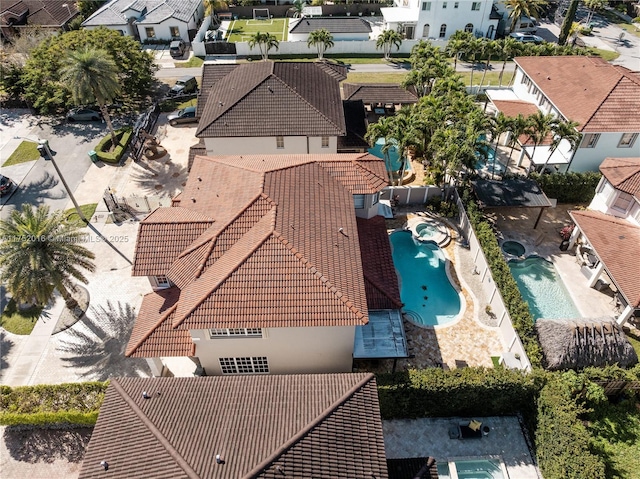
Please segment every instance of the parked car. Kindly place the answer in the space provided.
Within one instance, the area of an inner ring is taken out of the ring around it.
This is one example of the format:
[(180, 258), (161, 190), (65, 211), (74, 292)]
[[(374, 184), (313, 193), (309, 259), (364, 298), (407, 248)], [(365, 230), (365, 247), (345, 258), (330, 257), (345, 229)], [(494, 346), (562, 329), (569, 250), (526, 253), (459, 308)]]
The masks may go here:
[(539, 36), (531, 34), (527, 34), (518, 32), (510, 34), (510, 37), (520, 42), (527, 43), (534, 43), (538, 44), (544, 42), (544, 39)]
[(99, 110), (91, 108), (77, 108), (69, 111), (66, 117), (67, 121), (71, 122), (80, 121), (99, 121), (103, 118)]
[(168, 115), (168, 120), (170, 125), (173, 126), (183, 123), (193, 123), (199, 121), (196, 117), (196, 106), (191, 106), (174, 112)]
[(184, 41), (180, 39), (181, 40), (173, 40), (170, 44), (170, 49), (169, 47), (170, 55), (174, 58), (182, 57), (186, 50), (186, 45)]
[(0, 196), (3, 196), (10, 193), (15, 185), (13, 181), (9, 178), (5, 176), (0, 174)]
[(196, 92), (198, 88), (196, 78), (193, 76), (187, 76), (182, 77), (177, 80), (175, 85), (170, 89), (169, 95), (175, 96), (176, 95), (186, 94)]
[(528, 34), (535, 34), (537, 31), (538, 23), (536, 19), (525, 16), (521, 16), (519, 20), (516, 24), (516, 26), (513, 32), (525, 33)]

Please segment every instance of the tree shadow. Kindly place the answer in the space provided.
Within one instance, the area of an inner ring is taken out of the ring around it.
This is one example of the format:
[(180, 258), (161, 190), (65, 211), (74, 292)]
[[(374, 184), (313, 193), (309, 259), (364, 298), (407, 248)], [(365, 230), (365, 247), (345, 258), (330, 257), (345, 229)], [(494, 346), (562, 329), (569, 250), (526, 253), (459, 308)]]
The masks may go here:
[(6, 371), (9, 366), (9, 364), (6, 359), (10, 351), (15, 345), (13, 341), (8, 338), (4, 330), (0, 330), (0, 379), (2, 376), (4, 371)]
[(186, 183), (188, 172), (185, 166), (171, 162), (170, 156), (166, 156), (158, 160), (148, 161), (138, 163), (131, 171), (130, 176), (140, 189), (146, 194), (165, 194), (172, 198), (183, 190)]
[(19, 462), (36, 463), (42, 462), (51, 463), (57, 460), (63, 460), (74, 463), (79, 463), (83, 460), (84, 454), (92, 433), (92, 428), (56, 429), (27, 429), (20, 427), (7, 427), (4, 432), (3, 439), (12, 459)]
[(63, 358), (68, 367), (85, 371), (79, 375), (84, 380), (89, 380), (103, 381), (115, 376), (151, 376), (151, 371), (144, 359), (130, 358), (125, 356), (125, 351), (136, 317), (135, 311), (130, 305), (119, 302), (115, 305), (108, 301), (106, 306), (91, 307), (91, 315), (86, 315), (84, 319), (71, 328), (62, 333), (64, 337), (60, 339), (57, 349), (70, 354)]
[(43, 176), (31, 182), (27, 183), (23, 182), (12, 196), (6, 203), (12, 205), (19, 206), (24, 203), (29, 203), (38, 206), (44, 204), (47, 199), (61, 199), (66, 197), (64, 190), (55, 190), (61, 182), (48, 172), (43, 172)]

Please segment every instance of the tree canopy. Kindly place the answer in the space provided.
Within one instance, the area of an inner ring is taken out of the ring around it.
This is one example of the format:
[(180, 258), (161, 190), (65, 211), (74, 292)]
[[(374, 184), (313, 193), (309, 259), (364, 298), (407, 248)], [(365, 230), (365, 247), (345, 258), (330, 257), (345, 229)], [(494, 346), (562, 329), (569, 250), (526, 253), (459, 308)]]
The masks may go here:
[(154, 79), (154, 74), (157, 69), (151, 53), (141, 50), (140, 44), (130, 37), (120, 35), (117, 31), (100, 28), (95, 30), (81, 30), (68, 32), (45, 39), (32, 52), (23, 69), (21, 80), (24, 90), (24, 97), (39, 113), (43, 114), (59, 112), (68, 109), (74, 104), (71, 92), (61, 80), (61, 72), (65, 66), (68, 52), (80, 50), (89, 47), (101, 49), (107, 52), (117, 69), (122, 101), (126, 103), (139, 102), (145, 98)]

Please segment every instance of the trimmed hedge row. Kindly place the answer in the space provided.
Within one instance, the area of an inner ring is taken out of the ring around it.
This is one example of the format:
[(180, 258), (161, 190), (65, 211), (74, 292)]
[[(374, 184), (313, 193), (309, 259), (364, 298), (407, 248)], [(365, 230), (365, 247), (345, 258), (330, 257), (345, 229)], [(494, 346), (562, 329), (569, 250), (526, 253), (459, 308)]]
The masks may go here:
[(482, 213), (468, 190), (465, 190), (462, 198), (470, 221), (489, 265), (493, 279), (500, 292), (510, 316), (514, 328), (518, 334), (532, 366), (537, 367), (541, 365), (542, 354), (534, 327), (534, 321), (527, 304), (522, 298), (520, 291), (501, 250), (494, 232)]
[(40, 426), (60, 424), (72, 424), (85, 426), (95, 424), (100, 406), (101, 406), (108, 383), (104, 382), (89, 382), (85, 383), (74, 383), (55, 385), (45, 385), (14, 387), (0, 386), (0, 425), (31, 425)]
[(98, 159), (104, 162), (117, 164), (120, 160), (130, 141), (131, 141), (132, 129), (129, 127), (125, 127), (116, 131), (116, 136), (118, 140), (118, 144), (112, 152), (109, 151), (112, 145), (111, 135), (107, 134), (97, 145), (95, 149)]
[(568, 172), (570, 173), (544, 174), (531, 173), (530, 178), (536, 181), (548, 197), (557, 199), (559, 203), (589, 203), (594, 197), (596, 188), (602, 175), (596, 172), (590, 172), (580, 173)]

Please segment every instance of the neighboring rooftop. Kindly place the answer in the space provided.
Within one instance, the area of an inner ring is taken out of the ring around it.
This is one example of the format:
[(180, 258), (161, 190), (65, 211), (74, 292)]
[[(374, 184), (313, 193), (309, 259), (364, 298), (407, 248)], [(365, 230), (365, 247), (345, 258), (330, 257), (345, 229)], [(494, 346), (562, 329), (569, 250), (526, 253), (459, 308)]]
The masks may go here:
[(418, 99), (414, 93), (405, 89), (398, 85), (390, 84), (357, 84), (343, 83), (343, 95), (345, 100), (360, 100), (367, 104), (374, 104), (378, 103), (385, 104), (412, 104), (417, 103)]
[(87, 19), (83, 22), (82, 26), (98, 26), (102, 25), (106, 26), (127, 24), (127, 18), (135, 18), (137, 23), (144, 24), (158, 24), (168, 19), (173, 18), (187, 23), (193, 16), (194, 12), (201, 3), (201, 0), (111, 0), (96, 11)]
[(359, 17), (306, 17), (301, 19), (290, 29), (290, 33), (310, 33), (316, 30), (323, 29), (328, 30), (331, 34), (352, 33), (370, 33), (372, 30), (370, 23), (366, 20)]
[(8, 36), (11, 34), (11, 28), (34, 26), (60, 28), (76, 16), (79, 12), (74, 2), (65, 0), (0, 0), (0, 27), (3, 35)]
[(519, 115), (525, 116), (525, 118), (536, 113), (538, 109), (536, 105), (529, 102), (518, 100), (492, 100), (492, 102), (498, 110), (508, 117), (515, 118)]
[(525, 178), (516, 178), (501, 181), (493, 180), (477, 180), (472, 182), (474, 190), (481, 203), (486, 207), (550, 207), (551, 203), (537, 183), (534, 180)]
[(640, 200), (640, 157), (636, 158), (608, 158), (604, 160), (600, 166), (600, 170), (605, 177), (616, 189), (629, 194)]
[[(79, 478), (84, 479), (109, 477), (113, 479), (139, 477), (153, 477), (157, 479), (196, 478), (223, 479), (253, 478), (276, 479), (282, 477), (329, 479), (388, 478), (375, 377), (370, 374), (263, 375), (226, 377), (177, 378), (128, 378), (112, 379), (85, 454)], [(101, 460), (108, 463), (108, 473), (100, 466)]]

